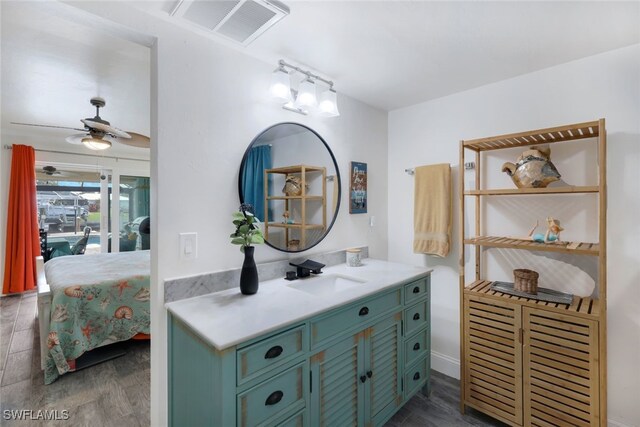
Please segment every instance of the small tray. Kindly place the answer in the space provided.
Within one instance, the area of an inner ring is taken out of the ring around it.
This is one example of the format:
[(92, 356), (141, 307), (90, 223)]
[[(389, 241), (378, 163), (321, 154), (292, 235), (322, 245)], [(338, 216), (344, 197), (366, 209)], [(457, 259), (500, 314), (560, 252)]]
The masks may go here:
[(490, 289), (512, 295), (548, 302), (564, 304), (571, 304), (573, 300), (573, 295), (545, 288), (538, 288), (536, 295), (514, 290), (514, 284), (511, 282), (506, 282), (496, 281), (491, 284)]

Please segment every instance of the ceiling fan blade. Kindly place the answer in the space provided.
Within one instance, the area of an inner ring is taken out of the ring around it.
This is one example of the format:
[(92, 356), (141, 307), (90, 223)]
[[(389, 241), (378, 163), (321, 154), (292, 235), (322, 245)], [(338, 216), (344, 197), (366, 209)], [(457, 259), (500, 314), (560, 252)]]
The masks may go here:
[(112, 138), (106, 137), (113, 141), (126, 145), (141, 148), (150, 148), (150, 138), (144, 135), (133, 132), (127, 132), (132, 138)]
[(111, 134), (119, 138), (130, 138), (131, 136), (126, 132), (122, 130), (112, 126), (89, 119), (81, 119), (81, 122), (85, 124), (87, 127), (101, 131), (106, 133)]
[(60, 126), (46, 125), (34, 124), (28, 123), (14, 122), (10, 122), (11, 124), (27, 126), (40, 127), (52, 128), (65, 129), (81, 131), (85, 131), (85, 129), (81, 129), (77, 128)]
[(68, 136), (65, 139), (68, 143), (76, 145), (78, 145), (82, 144), (82, 140), (83, 138), (87, 138), (89, 136), (86, 132), (82, 134), (76, 134)]

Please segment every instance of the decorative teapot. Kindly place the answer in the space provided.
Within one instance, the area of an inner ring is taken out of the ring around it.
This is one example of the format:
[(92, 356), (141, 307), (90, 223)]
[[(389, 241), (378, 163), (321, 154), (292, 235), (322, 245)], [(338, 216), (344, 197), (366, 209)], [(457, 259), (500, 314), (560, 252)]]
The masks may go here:
[(504, 163), (502, 167), (502, 171), (508, 174), (518, 188), (545, 188), (549, 184), (560, 179), (561, 175), (550, 160), (550, 147), (537, 147), (533, 146), (518, 157), (516, 164), (508, 162)]

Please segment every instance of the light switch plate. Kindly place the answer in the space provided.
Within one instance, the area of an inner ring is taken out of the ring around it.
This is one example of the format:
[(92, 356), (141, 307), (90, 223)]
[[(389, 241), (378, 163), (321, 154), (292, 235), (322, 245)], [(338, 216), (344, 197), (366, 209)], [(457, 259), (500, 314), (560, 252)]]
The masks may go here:
[(197, 258), (197, 232), (190, 232), (186, 233), (179, 233), (179, 247), (180, 259), (186, 260), (193, 259)]

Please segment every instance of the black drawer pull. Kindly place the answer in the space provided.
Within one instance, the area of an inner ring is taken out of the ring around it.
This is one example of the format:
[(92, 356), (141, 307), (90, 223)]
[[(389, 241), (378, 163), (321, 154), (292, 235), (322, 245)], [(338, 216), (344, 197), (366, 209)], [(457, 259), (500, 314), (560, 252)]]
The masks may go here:
[(367, 378), (365, 375), (361, 375), (363, 376), (360, 376), (360, 380), (362, 383), (366, 382)]
[(359, 316), (363, 316), (368, 315), (369, 311), (368, 307), (364, 306), (366, 307), (361, 308), (359, 312)]
[(280, 402), (283, 397), (283, 392), (279, 390), (270, 394), (267, 398), (265, 402), (265, 406), (275, 405), (276, 404)]
[(413, 320), (417, 320), (416, 321), (420, 319), (420, 315), (419, 313), (415, 313), (413, 317)]
[(420, 379), (420, 373), (418, 372), (416, 372), (413, 377), (413, 380), (416, 381)]
[(367, 377), (370, 378), (371, 378), (373, 374), (371, 370), (370, 370), (366, 372)]
[(420, 343), (415, 343), (413, 347), (413, 349), (414, 351), (418, 351), (420, 348)]
[(416, 294), (420, 292), (420, 288), (417, 286), (413, 288), (413, 293)]
[(269, 349), (266, 353), (264, 357), (266, 359), (272, 359), (277, 357), (281, 355), (283, 351), (283, 349), (281, 346), (277, 345)]

